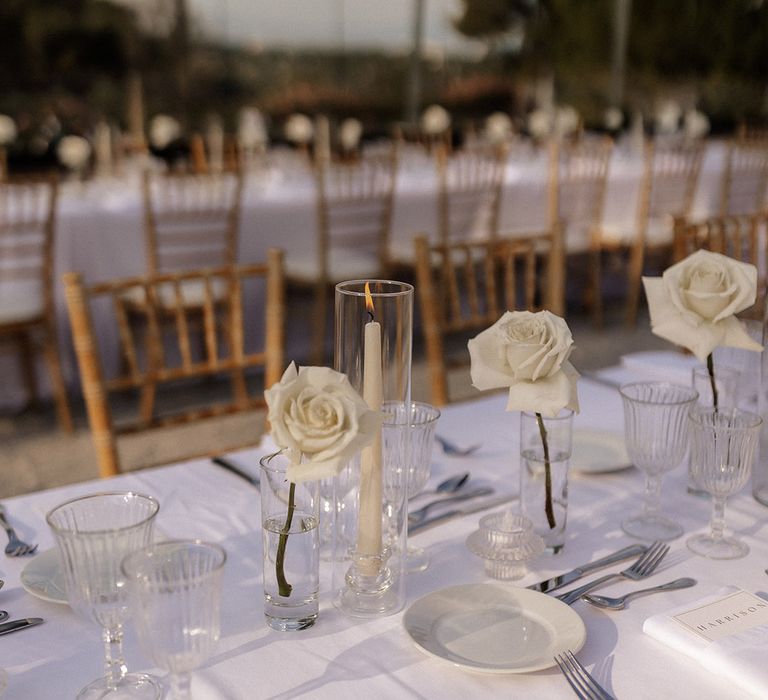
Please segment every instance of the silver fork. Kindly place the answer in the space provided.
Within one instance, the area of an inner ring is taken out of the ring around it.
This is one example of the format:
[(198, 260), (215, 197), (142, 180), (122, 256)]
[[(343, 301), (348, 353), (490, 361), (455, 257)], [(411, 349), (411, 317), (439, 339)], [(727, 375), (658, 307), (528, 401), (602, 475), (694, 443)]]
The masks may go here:
[(16, 534), (14, 530), (8, 522), (6, 516), (5, 508), (0, 503), (0, 524), (7, 534), (9, 541), (5, 549), (5, 554), (12, 557), (21, 556), (34, 553), (37, 549), (37, 545), (31, 545), (21, 540)]
[(640, 580), (652, 574), (669, 550), (669, 545), (656, 540), (633, 565), (617, 573), (609, 574), (594, 580), (576, 589), (557, 596), (559, 600), (569, 605), (573, 603), (587, 592), (612, 580), (619, 578), (627, 578), (633, 580)]
[(594, 678), (586, 669), (570, 650), (563, 654), (559, 654), (553, 657), (568, 682), (580, 700), (615, 700)]

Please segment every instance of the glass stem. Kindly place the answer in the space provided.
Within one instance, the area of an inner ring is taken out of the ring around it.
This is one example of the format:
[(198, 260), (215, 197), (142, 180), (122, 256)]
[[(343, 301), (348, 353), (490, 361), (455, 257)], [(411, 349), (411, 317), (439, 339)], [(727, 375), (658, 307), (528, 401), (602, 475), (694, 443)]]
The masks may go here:
[(713, 496), (712, 500), (711, 536), (714, 541), (720, 541), (723, 539), (725, 523), (725, 505), (726, 501), (725, 497), (719, 496)]
[(105, 647), (105, 678), (107, 686), (112, 689), (116, 688), (118, 683), (123, 679), (127, 672), (127, 668), (124, 660), (122, 643), (123, 639), (123, 630), (122, 625), (116, 625), (114, 628), (103, 628), (103, 639)]
[(191, 675), (188, 671), (183, 673), (176, 673), (171, 675), (171, 692), (173, 700), (188, 700), (191, 696), (190, 692), (191, 684)]
[(552, 478), (547, 433), (541, 413), (536, 412), (536, 417), (542, 442), (545, 471), (545, 512), (550, 529), (556, 528), (556, 521), (553, 508), (552, 489)]
[(660, 475), (648, 474), (646, 478), (645, 493), (645, 510), (644, 517), (648, 519), (655, 519), (658, 515), (660, 511), (661, 479)]

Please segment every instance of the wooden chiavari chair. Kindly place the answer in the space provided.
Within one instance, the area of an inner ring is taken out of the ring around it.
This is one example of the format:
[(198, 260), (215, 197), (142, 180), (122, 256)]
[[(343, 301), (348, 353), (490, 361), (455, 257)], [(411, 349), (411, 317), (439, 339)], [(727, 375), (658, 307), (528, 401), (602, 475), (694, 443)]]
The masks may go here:
[(347, 279), (382, 277), (384, 269), (385, 254), (391, 221), (398, 153), (393, 149), (386, 155), (364, 156), (352, 163), (322, 163), (315, 168), (317, 191), (317, 226), (316, 249), (305, 254), (291, 254), (286, 261), (286, 275), (289, 282), (301, 286), (312, 288), (314, 293), (312, 344), (311, 355), (313, 364), (322, 364), (328, 312), (330, 286)]
[(719, 214), (722, 216), (750, 214), (762, 211), (765, 204), (766, 189), (768, 185), (768, 140), (733, 140), (729, 143), (724, 171), (722, 176), (720, 209)]
[(431, 383), (431, 402), (439, 407), (449, 402), (447, 372), (449, 367), (466, 365), (470, 359), (466, 350), (456, 360), (446, 357), (445, 346), (446, 336), (482, 330), (495, 323), (505, 310), (533, 310), (545, 308), (562, 314), (562, 286), (563, 262), (561, 229), (558, 224), (549, 231), (524, 237), (491, 239), (483, 241), (457, 242), (430, 246), (425, 236), (416, 237), (416, 287), (419, 298)]
[[(674, 218), (689, 216), (699, 175), (703, 152), (703, 144), (671, 142), (667, 144), (648, 142), (645, 149), (644, 166), (634, 228), (628, 231), (622, 231), (601, 227), (593, 242), (595, 257), (602, 251), (628, 250), (627, 294), (626, 317), (628, 325), (634, 325), (637, 317), (644, 264), (648, 254), (663, 255), (665, 268), (671, 258)], [(598, 305), (598, 319), (602, 313), (602, 294), (597, 294), (595, 300)], [(601, 285), (599, 268), (594, 286)]]
[(592, 311), (595, 323), (600, 324), (600, 305), (596, 300), (600, 292), (600, 252), (593, 249), (592, 241), (599, 232), (602, 222), (609, 165), (614, 142), (609, 138), (581, 139), (566, 143), (554, 142), (550, 145), (551, 152), (549, 196), (550, 200), (549, 222), (561, 221), (564, 229), (564, 247), (570, 258), (587, 253), (587, 271), (583, 276), (590, 280), (585, 292), (585, 300)]
[[(118, 436), (254, 409), (264, 405), (263, 393), (249, 394), (246, 370), (263, 367), (265, 388), (279, 380), (284, 365), (284, 282), (281, 250), (271, 249), (266, 264), (235, 267), (231, 266), (186, 272), (159, 274), (86, 286), (78, 273), (69, 273), (64, 276), (66, 295), (88, 415), (101, 476), (110, 476), (119, 472)], [(227, 374), (231, 380), (232, 400), (214, 406), (161, 414), (156, 408), (157, 388), (186, 379), (196, 379)], [(118, 331), (124, 369), (111, 379), (105, 376), (99, 344), (90, 309), (95, 304), (111, 305)], [(264, 286), (264, 349), (255, 351), (245, 348), (244, 298), (252, 298), (247, 286), (258, 283)], [(191, 321), (189, 308), (184, 302), (184, 287), (193, 284), (203, 290), (202, 306), (205, 347), (205, 355), (198, 359), (192, 354), (190, 332)], [(147, 342), (141, 343), (128, 320), (125, 299), (134, 288), (139, 288), (147, 301)], [(139, 394), (136, 420), (116, 426), (110, 406), (110, 395), (136, 389)], [(228, 290), (224, 301), (216, 300), (213, 289), (218, 285)], [(170, 317), (172, 324), (162, 322)]]
[(699, 249), (711, 250), (735, 259), (755, 265), (758, 271), (757, 290), (757, 299), (755, 305), (743, 312), (743, 316), (762, 320), (768, 286), (768, 212), (764, 211), (759, 213), (737, 216), (726, 216), (712, 217), (700, 222), (689, 222), (681, 218), (675, 219), (673, 255), (676, 263)]
[(39, 343), (50, 374), (59, 424), (66, 432), (71, 432), (73, 427), (59, 358), (53, 296), (53, 260), (56, 204), (58, 188), (55, 180), (0, 183), (0, 339), (10, 339), (17, 343), (22, 366), (22, 373), (31, 402), (36, 402), (38, 394), (34, 363), (35, 351)]
[(452, 130), (450, 126), (441, 132), (426, 132), (419, 126), (415, 126), (403, 124), (396, 124), (393, 130), (393, 137), (400, 149), (405, 149), (410, 145), (420, 147), (425, 152), (429, 154), (433, 154), (440, 150), (449, 153), (452, 151)]

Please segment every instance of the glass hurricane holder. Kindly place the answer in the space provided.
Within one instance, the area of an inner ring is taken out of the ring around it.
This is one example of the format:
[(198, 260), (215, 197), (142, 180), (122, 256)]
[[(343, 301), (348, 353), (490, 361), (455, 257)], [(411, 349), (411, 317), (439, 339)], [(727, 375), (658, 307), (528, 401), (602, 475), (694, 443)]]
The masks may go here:
[(227, 554), (220, 545), (196, 541), (177, 540), (157, 543), (128, 556), (122, 561), (122, 570), (127, 581), (134, 622), (143, 651), (158, 666), (171, 673), (171, 695), (174, 700), (188, 700), (190, 696), (191, 672), (212, 656), (220, 636), (220, 606), (221, 578)]
[(152, 677), (144, 674), (127, 674), (122, 650), (123, 626), (129, 615), (128, 596), (120, 564), (126, 556), (152, 543), (154, 520), (160, 506), (154, 498), (134, 493), (122, 493), (101, 493), (67, 501), (49, 512), (46, 519), (56, 538), (60, 563), (70, 605), (77, 614), (102, 626), (105, 649), (105, 675), (82, 689), (76, 698), (83, 700), (102, 698), (161, 698), (162, 688)]
[[(382, 429), (382, 449), (387, 461), (393, 465), (390, 474), (395, 476), (395, 484), (385, 483), (385, 495), (389, 488), (397, 488), (402, 482), (398, 472), (405, 472), (406, 501), (419, 493), (429, 478), (435, 431), (440, 412), (437, 408), (425, 403), (413, 402), (387, 401), (383, 403), (382, 409), (386, 417)], [(426, 570), (430, 564), (427, 552), (422, 548), (411, 547), (410, 543), (407, 547), (407, 572), (418, 572)], [(391, 503), (400, 502), (399, 493), (386, 497)]]
[[(698, 392), (697, 407), (712, 407), (716, 405), (720, 409), (729, 409), (737, 405), (740, 376), (738, 371), (727, 367), (717, 367), (714, 373), (714, 392), (712, 378), (707, 367), (697, 367), (692, 370), (692, 388)], [(695, 480), (693, 460), (689, 464), (688, 494), (706, 497), (707, 492), (697, 485)]]
[(544, 539), (546, 553), (557, 554), (564, 547), (568, 499), (568, 471), (572, 449), (573, 410), (563, 409), (554, 417), (548, 417), (537, 413), (523, 412), (521, 418), (520, 501), (521, 513), (533, 522), (534, 531)]
[(712, 496), (712, 515), (709, 534), (695, 535), (687, 540), (687, 547), (697, 554), (712, 559), (728, 559), (744, 557), (750, 551), (747, 544), (733, 537), (725, 537), (725, 504), (727, 497), (741, 489), (749, 480), (759, 431), (762, 420), (757, 415), (734, 408), (730, 409), (698, 408), (689, 415), (691, 435), (691, 459), (697, 484)]
[[(373, 443), (350, 461), (334, 481), (334, 509), (333, 588), (335, 605), (346, 614), (355, 617), (374, 617), (391, 614), (401, 610), (405, 603), (407, 474), (398, 456), (382, 449), (382, 439), (380, 434)], [(369, 280), (371, 310), (366, 303), (366, 280), (338, 283), (335, 295), (335, 369), (347, 375), (351, 384), (373, 409), (380, 410), (382, 403), (389, 401), (410, 403), (413, 295), (413, 287), (406, 283), (382, 280)]]
[(317, 481), (289, 482), (285, 474), (291, 462), (283, 451), (261, 458), (260, 463), (262, 469), (261, 492), (263, 564), (264, 614), (268, 626), (279, 631), (294, 631), (308, 628), (314, 624), (318, 616), (319, 568), (320, 553), (319, 532), (319, 485)]
[(624, 408), (625, 436), (627, 451), (633, 464), (646, 473), (644, 512), (623, 521), (622, 528), (628, 535), (648, 540), (670, 540), (680, 536), (683, 531), (679, 524), (661, 513), (660, 502), (663, 475), (680, 464), (688, 447), (688, 414), (698, 397), (694, 388), (662, 382), (624, 384), (620, 389)]

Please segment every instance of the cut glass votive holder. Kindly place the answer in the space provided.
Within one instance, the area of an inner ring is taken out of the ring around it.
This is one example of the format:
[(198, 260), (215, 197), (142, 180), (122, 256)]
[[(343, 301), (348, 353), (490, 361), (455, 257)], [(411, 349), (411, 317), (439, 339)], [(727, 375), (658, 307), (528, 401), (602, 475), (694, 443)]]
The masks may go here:
[(479, 529), (468, 536), (466, 544), (470, 551), (484, 560), (486, 575), (501, 580), (516, 580), (522, 578), (527, 570), (527, 562), (542, 553), (545, 547), (543, 538), (534, 532), (532, 521), (524, 516), (507, 511), (484, 516), (481, 520)]

